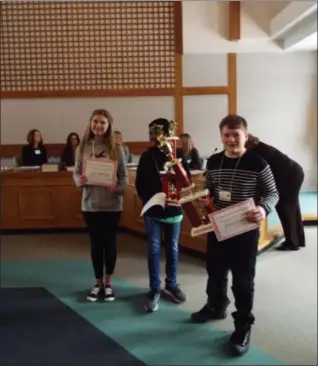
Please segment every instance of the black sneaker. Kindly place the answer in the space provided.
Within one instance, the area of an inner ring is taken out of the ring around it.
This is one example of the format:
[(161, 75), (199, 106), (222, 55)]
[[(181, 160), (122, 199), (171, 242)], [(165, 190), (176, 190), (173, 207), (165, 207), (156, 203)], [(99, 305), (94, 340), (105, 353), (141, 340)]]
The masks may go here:
[(87, 296), (87, 300), (92, 302), (96, 302), (101, 296), (103, 289), (102, 289), (97, 285), (95, 285)]
[(250, 325), (245, 327), (238, 327), (233, 333), (230, 339), (231, 344), (232, 348), (233, 351), (236, 356), (241, 356), (245, 354), (248, 351), (250, 343), (251, 333), (251, 329)]
[(296, 247), (291, 245), (286, 242), (285, 242), (280, 245), (280, 246), (276, 248), (276, 250), (281, 251), (298, 251), (299, 249), (299, 247)]
[(204, 323), (211, 320), (216, 320), (225, 319), (227, 315), (227, 314), (226, 310), (221, 310), (210, 308), (206, 303), (202, 309), (197, 312), (192, 313), (191, 316), (191, 320), (196, 323)]
[(145, 305), (145, 310), (148, 312), (153, 312), (157, 310), (158, 308), (158, 302), (160, 298), (160, 292), (158, 292), (150, 291), (147, 295), (147, 299)]
[(182, 291), (178, 285), (174, 287), (165, 286), (164, 293), (172, 297), (175, 302), (177, 303), (181, 303), (186, 302), (187, 298), (186, 294)]
[(115, 299), (115, 294), (111, 286), (110, 285), (106, 285), (108, 286), (105, 286), (104, 291), (104, 301), (114, 301)]

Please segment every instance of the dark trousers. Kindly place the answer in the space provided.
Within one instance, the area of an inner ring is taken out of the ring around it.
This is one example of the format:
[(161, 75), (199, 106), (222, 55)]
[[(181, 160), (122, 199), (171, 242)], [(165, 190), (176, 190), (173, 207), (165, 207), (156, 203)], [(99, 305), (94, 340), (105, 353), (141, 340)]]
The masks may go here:
[(301, 214), (299, 199), (300, 190), (304, 180), (304, 173), (302, 168), (295, 170), (294, 176), (290, 177), (290, 181), (282, 185), (283, 181), (277, 186), (279, 193), (279, 201), (276, 207), (276, 210), (281, 222), (283, 229), (286, 242), (288, 246), (296, 248), (301, 247), (305, 247), (305, 238), (304, 227)]
[(121, 212), (83, 212), (84, 219), (88, 228), (91, 246), (91, 258), (96, 279), (103, 279), (104, 267), (105, 265), (105, 273), (109, 275), (113, 274), (115, 268), (117, 257), (117, 235), (118, 227), (121, 215)]
[(206, 292), (208, 296), (208, 303), (210, 307), (219, 310), (225, 310), (230, 303), (227, 296), (228, 272), (231, 271), (233, 280), (232, 285), (232, 289), (235, 300), (236, 311), (232, 314), (236, 324), (243, 326), (253, 324), (255, 319), (252, 313), (254, 297), (254, 283), (256, 260), (258, 251), (259, 231), (258, 229), (240, 235), (222, 242), (218, 242), (214, 232), (208, 234), (207, 247), (207, 265), (208, 279)]
[(281, 222), (283, 228), (286, 244), (287, 245), (296, 248), (301, 247), (305, 247), (305, 238), (304, 227), (301, 214), (299, 199), (299, 192), (296, 192), (287, 196), (282, 196), (279, 201), (276, 207), (276, 210)]
[(161, 287), (160, 274), (160, 263), (162, 240), (164, 233), (164, 244), (166, 255), (166, 285), (170, 287), (175, 287), (177, 284), (178, 260), (179, 250), (179, 237), (182, 225), (182, 222), (174, 223), (163, 223), (153, 217), (145, 216), (144, 218), (147, 237), (148, 255), (147, 254), (148, 260), (149, 284), (151, 290), (155, 292), (159, 291)]

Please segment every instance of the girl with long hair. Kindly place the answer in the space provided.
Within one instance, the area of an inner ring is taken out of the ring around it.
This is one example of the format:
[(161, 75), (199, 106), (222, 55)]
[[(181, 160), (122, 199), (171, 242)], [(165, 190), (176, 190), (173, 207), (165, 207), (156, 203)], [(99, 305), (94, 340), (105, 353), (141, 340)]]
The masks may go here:
[(182, 148), (178, 150), (178, 157), (184, 158), (188, 163), (190, 170), (200, 170), (202, 165), (198, 151), (194, 144), (194, 143), (191, 137), (188, 133), (185, 133), (180, 136)]
[(73, 132), (71, 132), (68, 136), (66, 141), (66, 145), (62, 152), (60, 160), (60, 164), (64, 167), (67, 167), (74, 166), (75, 162), (75, 153), (76, 149), (80, 142), (80, 139), (77, 133)]
[[(117, 245), (116, 241), (118, 228), (123, 207), (123, 194), (128, 181), (128, 174), (125, 162), (124, 152), (121, 146), (115, 143), (112, 129), (113, 123), (113, 119), (110, 113), (103, 109), (98, 109), (93, 112), (87, 129), (77, 148), (75, 160), (74, 177), (77, 186), (83, 187), (82, 202), (82, 211), (88, 230), (90, 236), (91, 250), (91, 258), (95, 276), (96, 282), (92, 289), (88, 294), (87, 299), (94, 302), (100, 299), (107, 301), (111, 301), (115, 299), (115, 294), (112, 288), (111, 281), (115, 268), (117, 256)], [(83, 160), (92, 158), (99, 159), (99, 158), (112, 160), (117, 162), (117, 173), (116, 186), (112, 188), (90, 185), (88, 185), (87, 177), (82, 174)], [(105, 269), (105, 277), (103, 282), (104, 271)]]
[(124, 150), (126, 161), (126, 163), (132, 163), (132, 156), (129, 150), (129, 148), (125, 143), (123, 138), (123, 134), (119, 131), (114, 131), (114, 135), (116, 143), (122, 146)]

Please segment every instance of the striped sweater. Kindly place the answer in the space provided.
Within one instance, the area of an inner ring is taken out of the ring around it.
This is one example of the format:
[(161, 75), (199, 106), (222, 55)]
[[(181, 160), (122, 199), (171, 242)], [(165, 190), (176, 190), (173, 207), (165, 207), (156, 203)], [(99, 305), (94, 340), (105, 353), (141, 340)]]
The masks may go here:
[[(253, 198), (257, 206), (263, 207), (267, 215), (275, 208), (279, 198), (274, 178), (270, 168), (267, 162), (252, 152), (246, 152), (240, 159), (236, 158), (228, 158), (222, 152), (211, 156), (207, 163), (207, 167), (206, 180), (205, 184), (214, 200), (215, 209), (221, 209), (240, 202)], [(220, 191), (231, 191), (231, 201), (220, 200)]]

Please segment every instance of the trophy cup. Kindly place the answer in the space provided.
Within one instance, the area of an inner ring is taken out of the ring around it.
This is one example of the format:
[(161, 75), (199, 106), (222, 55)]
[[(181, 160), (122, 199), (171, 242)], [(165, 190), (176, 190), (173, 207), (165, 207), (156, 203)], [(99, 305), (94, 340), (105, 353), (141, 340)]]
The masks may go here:
[(193, 184), (190, 180), (181, 162), (177, 157), (177, 142), (179, 138), (175, 136), (176, 125), (172, 120), (169, 125), (169, 136), (166, 137), (163, 130), (163, 126), (154, 125), (153, 130), (158, 142), (158, 147), (166, 154), (168, 161), (165, 165), (162, 175), (163, 191), (166, 195), (166, 205), (181, 206), (189, 219), (192, 226), (191, 233), (192, 237), (213, 231), (212, 225), (208, 216), (213, 210), (213, 204), (208, 190), (201, 186)]

